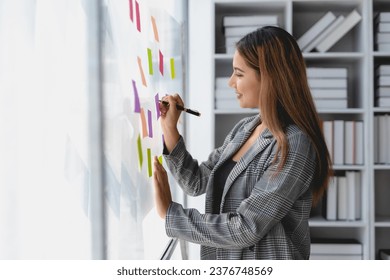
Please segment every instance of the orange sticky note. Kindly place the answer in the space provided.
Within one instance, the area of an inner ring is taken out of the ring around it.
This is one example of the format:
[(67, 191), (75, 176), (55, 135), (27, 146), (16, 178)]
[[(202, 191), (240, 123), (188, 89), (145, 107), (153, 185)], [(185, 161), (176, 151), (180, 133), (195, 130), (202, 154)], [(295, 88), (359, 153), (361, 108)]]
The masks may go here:
[(142, 137), (144, 138), (148, 136), (147, 125), (146, 120), (145, 113), (143, 108), (141, 108), (141, 113), (140, 113), (142, 129)]
[(141, 74), (142, 84), (146, 87), (147, 85), (146, 80), (143, 69), (142, 64), (141, 58), (139, 57), (137, 57), (138, 64), (140, 73)]
[(152, 16), (151, 15), (151, 19), (154, 35), (154, 37), (157, 42), (159, 42), (159, 36), (157, 27), (155, 18)]

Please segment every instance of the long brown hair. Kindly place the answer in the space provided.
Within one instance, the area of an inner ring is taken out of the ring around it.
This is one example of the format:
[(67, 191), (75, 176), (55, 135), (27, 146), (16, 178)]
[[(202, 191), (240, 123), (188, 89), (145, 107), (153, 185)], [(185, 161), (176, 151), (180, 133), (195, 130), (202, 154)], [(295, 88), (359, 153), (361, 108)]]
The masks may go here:
[(320, 125), (320, 120), (316, 110), (308, 84), (306, 72), (306, 65), (299, 47), (293, 37), (286, 31), (281, 28), (272, 26), (266, 26), (246, 35), (236, 45), (238, 51), (243, 57), (248, 65), (258, 73), (261, 80), (260, 97), (260, 112), (262, 120), (274, 136), (278, 145), (277, 152), (280, 156), (279, 171), (287, 161), (288, 145), (285, 129), (289, 124), (296, 124), (310, 139), (316, 152), (317, 164), (314, 184), (312, 188), (314, 206), (318, 203), (326, 190), (331, 172), (331, 160)]

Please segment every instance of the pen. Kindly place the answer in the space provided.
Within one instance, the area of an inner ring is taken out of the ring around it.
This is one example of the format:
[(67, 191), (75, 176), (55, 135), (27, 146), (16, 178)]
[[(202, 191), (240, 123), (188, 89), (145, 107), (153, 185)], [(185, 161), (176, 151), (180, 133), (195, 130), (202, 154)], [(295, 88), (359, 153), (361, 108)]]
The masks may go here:
[[(201, 114), (201, 113), (195, 110), (194, 110), (187, 108), (184, 107), (178, 104), (176, 104), (176, 106), (177, 110), (181, 110), (188, 113), (196, 116), (200, 116)], [(165, 106), (169, 106), (169, 102), (161, 100), (158, 101), (160, 102)]]

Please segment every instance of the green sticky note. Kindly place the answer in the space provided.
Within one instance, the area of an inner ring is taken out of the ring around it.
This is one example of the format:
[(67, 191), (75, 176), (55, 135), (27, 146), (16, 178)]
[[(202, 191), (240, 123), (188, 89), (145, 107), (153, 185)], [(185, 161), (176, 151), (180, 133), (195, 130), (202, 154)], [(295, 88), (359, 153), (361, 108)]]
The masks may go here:
[(163, 162), (163, 157), (161, 154), (158, 158), (158, 160), (160, 163), (161, 165)]
[(147, 50), (148, 56), (149, 73), (151, 75), (153, 75), (153, 68), (152, 55), (152, 51), (149, 47)]
[(148, 174), (150, 178), (152, 175), (152, 166), (151, 153), (151, 149), (149, 148), (147, 149), (148, 165)]
[(138, 156), (140, 169), (142, 168), (143, 158), (142, 150), (142, 146), (141, 137), (139, 133), (137, 140), (138, 152)]
[(171, 58), (170, 61), (171, 77), (173, 80), (175, 77), (175, 67), (174, 58)]

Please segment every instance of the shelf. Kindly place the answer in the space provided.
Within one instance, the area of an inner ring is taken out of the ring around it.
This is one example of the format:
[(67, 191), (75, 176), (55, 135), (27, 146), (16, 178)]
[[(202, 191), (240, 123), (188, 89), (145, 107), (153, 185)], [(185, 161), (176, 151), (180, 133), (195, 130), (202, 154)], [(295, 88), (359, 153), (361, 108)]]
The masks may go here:
[(389, 170), (390, 172), (390, 165), (388, 164), (375, 164), (374, 166), (374, 170)]
[(309, 221), (309, 226), (312, 227), (337, 227), (335, 228), (341, 227), (358, 228), (366, 226), (366, 224), (362, 221), (329, 221), (322, 217), (311, 217)]
[[(378, 108), (374, 102), (375, 90), (375, 68), (381, 64), (390, 64), (390, 52), (380, 52), (375, 50), (374, 14), (380, 11), (390, 12), (390, 0), (351, 0), (347, 1), (331, 0), (318, 1), (314, 0), (247, 0), (243, 2), (236, 0), (213, 0), (213, 12), (210, 16), (210, 23), (216, 26), (211, 36), (212, 44), (209, 55), (212, 59), (210, 75), (214, 78), (219, 77), (227, 77), (231, 75), (233, 54), (225, 54), (225, 38), (222, 28), (222, 18), (226, 15), (247, 15), (251, 14), (268, 15), (277, 14), (281, 21), (281, 25), (297, 39), (301, 36), (328, 11), (332, 11), (336, 16), (349, 14), (352, 10), (356, 9), (362, 17), (361, 21), (325, 53), (313, 52), (304, 52), (303, 56), (307, 67), (318, 68), (346, 68), (348, 73), (347, 80), (347, 90), (348, 108), (340, 109), (318, 109), (319, 116), (324, 121), (342, 120), (347, 121), (363, 121), (364, 139), (364, 165), (334, 165), (333, 169), (336, 175), (342, 176), (347, 171), (358, 171), (362, 174), (361, 203), (361, 213), (364, 220), (352, 221), (329, 221), (323, 218), (323, 209), (319, 207), (312, 211), (312, 215), (320, 215), (311, 218), (309, 222), (312, 237), (334, 237), (355, 238), (362, 242), (364, 259), (375, 259), (377, 248), (390, 247), (390, 200), (390, 165), (374, 164), (373, 159), (375, 146), (373, 125), (375, 115), (390, 114), (390, 108)], [(245, 117), (259, 113), (258, 109), (238, 109), (213, 109), (209, 112), (213, 120), (211, 133), (213, 137), (211, 141), (215, 148), (222, 144), (226, 135), (237, 122)], [(199, 39), (192, 41), (200, 46), (206, 44), (199, 34)], [(205, 86), (212, 88), (215, 86), (215, 81)], [(211, 95), (208, 91), (202, 98), (207, 98)], [(385, 218), (376, 217), (382, 214)], [(194, 46), (194, 53), (198, 48)]]
[(380, 217), (376, 217), (375, 222), (375, 227), (390, 227), (390, 216), (386, 217), (382, 217), (384, 216)]

